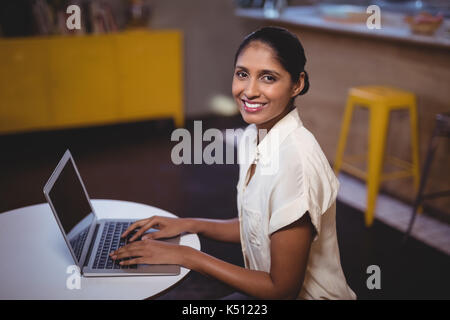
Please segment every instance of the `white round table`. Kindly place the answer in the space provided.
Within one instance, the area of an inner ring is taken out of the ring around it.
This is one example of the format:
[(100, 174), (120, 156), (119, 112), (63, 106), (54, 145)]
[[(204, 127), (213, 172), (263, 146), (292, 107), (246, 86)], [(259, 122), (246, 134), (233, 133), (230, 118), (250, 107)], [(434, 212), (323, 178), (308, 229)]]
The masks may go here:
[[(182, 267), (179, 275), (173, 276), (100, 277), (93, 278), (87, 277), (81, 277), (81, 284), (79, 289), (68, 289), (66, 283), (71, 274), (66, 272), (68, 267), (75, 264), (48, 204), (44, 203), (17, 209), (0, 214), (0, 299), (143, 299), (151, 297), (166, 290), (184, 278), (190, 270)], [(174, 217), (176, 216), (161, 209), (147, 205), (132, 202), (115, 200), (98, 200), (91, 200), (95, 211), (99, 218), (118, 218), (141, 219), (156, 215)], [(181, 236), (180, 244), (190, 246), (200, 251), (200, 242), (197, 234), (186, 234)]]

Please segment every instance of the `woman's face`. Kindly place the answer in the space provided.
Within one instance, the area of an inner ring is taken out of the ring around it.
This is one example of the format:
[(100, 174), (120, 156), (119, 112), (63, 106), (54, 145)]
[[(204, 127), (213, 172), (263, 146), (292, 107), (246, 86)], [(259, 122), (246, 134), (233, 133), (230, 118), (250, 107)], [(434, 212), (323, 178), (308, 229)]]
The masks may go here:
[(259, 129), (269, 129), (289, 111), (288, 106), (290, 99), (299, 94), (303, 87), (304, 73), (296, 84), (292, 83), (290, 75), (278, 61), (272, 48), (266, 44), (259, 41), (253, 41), (241, 52), (237, 59), (232, 84), (232, 93), (239, 108), (242, 116), (245, 122), (256, 124)]

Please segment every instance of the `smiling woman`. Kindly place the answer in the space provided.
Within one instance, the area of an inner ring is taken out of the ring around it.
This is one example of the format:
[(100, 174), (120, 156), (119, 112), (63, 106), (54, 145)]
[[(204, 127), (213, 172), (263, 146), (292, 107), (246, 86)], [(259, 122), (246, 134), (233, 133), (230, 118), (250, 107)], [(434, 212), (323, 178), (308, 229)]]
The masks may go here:
[[(141, 263), (158, 264), (177, 264), (218, 279), (251, 297), (266, 299), (356, 299), (355, 294), (348, 285), (341, 267), (336, 231), (336, 199), (339, 183), (314, 136), (304, 127), (293, 103), (296, 96), (306, 93), (309, 86), (308, 78), (304, 68), (306, 60), (301, 42), (287, 30), (274, 27), (265, 27), (251, 34), (243, 41), (236, 54), (232, 91), (243, 118), (249, 124), (239, 140), (238, 159), (240, 168), (237, 189), (238, 217), (228, 220), (196, 219), (181, 219), (154, 217), (136, 222), (122, 236), (127, 236), (132, 230), (140, 228), (129, 241), (137, 240), (147, 229), (154, 228), (159, 230), (112, 253), (113, 259), (135, 258), (121, 262), (122, 265)], [(177, 245), (169, 245), (153, 240), (177, 235), (184, 232), (199, 233), (216, 240), (241, 243), (245, 268), (222, 261), (194, 249)]]
[[(269, 128), (295, 107), (294, 102), (296, 96), (305, 94), (309, 88), (309, 78), (307, 73), (304, 69), (306, 59), (302, 45), (294, 35), (288, 32), (284, 32), (277, 28), (264, 28), (247, 36), (237, 50), (234, 61), (235, 71), (232, 87), (232, 92), (238, 106), (245, 121), (249, 123), (257, 123), (260, 129)], [(266, 119), (266, 123), (261, 122)]]

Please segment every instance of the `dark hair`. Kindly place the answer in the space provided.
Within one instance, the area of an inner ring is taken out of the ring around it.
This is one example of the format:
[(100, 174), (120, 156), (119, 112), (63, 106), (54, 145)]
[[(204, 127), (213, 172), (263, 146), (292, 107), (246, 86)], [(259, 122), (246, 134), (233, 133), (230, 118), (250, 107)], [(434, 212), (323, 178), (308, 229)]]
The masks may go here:
[(305, 94), (309, 88), (309, 78), (307, 73), (304, 69), (306, 63), (306, 59), (303, 47), (301, 43), (297, 37), (286, 29), (279, 27), (270, 26), (268, 27), (264, 27), (246, 36), (236, 52), (234, 60), (234, 67), (236, 64), (237, 60), (243, 49), (245, 49), (252, 41), (260, 41), (270, 46), (275, 51), (277, 59), (287, 72), (290, 74), (292, 82), (295, 83), (299, 80), (301, 72), (305, 72), (304, 86), (299, 95)]

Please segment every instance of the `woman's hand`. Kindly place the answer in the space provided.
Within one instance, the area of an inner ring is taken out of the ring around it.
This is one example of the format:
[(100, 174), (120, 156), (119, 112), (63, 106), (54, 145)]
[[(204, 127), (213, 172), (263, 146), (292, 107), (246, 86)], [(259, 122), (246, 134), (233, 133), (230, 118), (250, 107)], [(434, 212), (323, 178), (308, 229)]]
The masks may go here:
[(173, 218), (157, 216), (152, 217), (147, 219), (140, 220), (132, 224), (122, 235), (123, 238), (127, 236), (129, 233), (138, 228), (140, 228), (128, 241), (133, 241), (137, 239), (143, 235), (147, 230), (151, 228), (158, 229), (159, 231), (147, 234), (142, 237), (142, 240), (149, 239), (156, 239), (173, 237), (178, 235), (189, 230), (190, 225), (189, 220), (180, 218)]
[(143, 240), (131, 243), (122, 247), (117, 250), (110, 253), (110, 257), (114, 260), (120, 259), (119, 260), (132, 257), (132, 259), (124, 260), (119, 263), (121, 265), (146, 264), (174, 264), (181, 265), (183, 255), (182, 251), (185, 246), (154, 240)]

